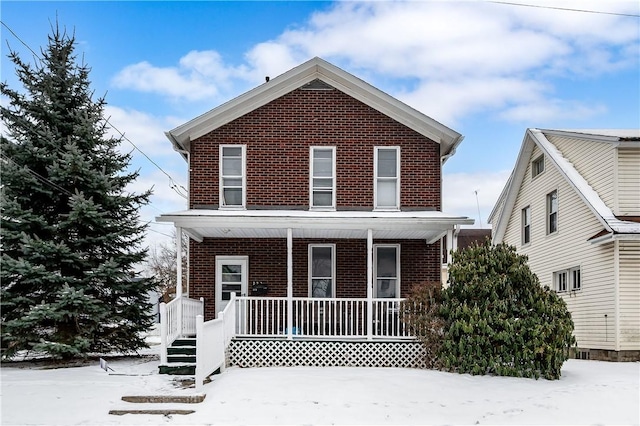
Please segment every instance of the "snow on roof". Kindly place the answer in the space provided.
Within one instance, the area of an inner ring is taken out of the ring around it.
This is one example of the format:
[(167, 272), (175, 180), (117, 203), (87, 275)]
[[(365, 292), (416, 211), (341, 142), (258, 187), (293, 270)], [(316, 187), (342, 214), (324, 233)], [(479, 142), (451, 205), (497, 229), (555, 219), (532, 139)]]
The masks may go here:
[[(632, 140), (640, 140), (640, 129), (619, 129), (597, 130), (592, 129), (574, 130), (558, 130), (529, 128), (526, 133), (513, 171), (490, 216), (490, 221), (495, 231), (493, 237), (496, 242), (502, 241), (508, 220), (512, 212), (517, 194), (521, 185), (534, 144), (538, 146), (548, 157), (600, 221), (609, 233), (622, 234), (640, 234), (640, 223), (628, 220), (622, 220), (614, 215), (613, 211), (608, 207), (586, 180), (548, 139), (545, 135), (550, 134), (608, 142), (620, 142)], [(501, 210), (497, 208), (502, 202), (504, 206)], [(494, 219), (498, 220), (495, 224)]]
[(550, 141), (545, 137), (543, 132), (537, 129), (529, 129), (538, 145), (551, 159), (557, 166), (562, 175), (566, 178), (595, 214), (605, 222), (605, 226), (617, 233), (640, 233), (640, 223), (625, 221), (618, 219), (597, 193), (584, 178)]

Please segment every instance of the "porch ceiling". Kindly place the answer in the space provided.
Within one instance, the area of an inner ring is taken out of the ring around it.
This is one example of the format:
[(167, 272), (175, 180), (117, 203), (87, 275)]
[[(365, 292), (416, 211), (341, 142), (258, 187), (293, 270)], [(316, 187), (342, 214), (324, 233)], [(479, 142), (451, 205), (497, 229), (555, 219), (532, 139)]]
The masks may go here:
[(449, 230), (453, 229), (456, 225), (473, 224), (473, 219), (451, 215), (437, 211), (386, 212), (356, 211), (338, 211), (328, 212), (324, 211), (268, 210), (211, 210), (195, 209), (161, 215), (156, 220), (160, 222), (171, 222), (180, 227), (194, 239), (200, 241), (204, 238), (286, 238), (288, 228), (292, 229), (293, 238), (367, 239), (367, 230), (372, 229), (374, 239), (423, 239), (430, 243), (439, 239)]

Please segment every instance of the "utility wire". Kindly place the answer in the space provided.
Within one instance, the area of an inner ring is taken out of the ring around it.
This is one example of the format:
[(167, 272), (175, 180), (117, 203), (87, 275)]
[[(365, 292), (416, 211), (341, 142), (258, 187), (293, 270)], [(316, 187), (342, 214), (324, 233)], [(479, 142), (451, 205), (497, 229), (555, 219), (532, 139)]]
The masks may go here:
[(31, 51), (36, 58), (40, 61), (42, 60), (38, 54), (25, 42), (3, 21), (0, 20), (0, 23), (20, 42)]
[(619, 16), (640, 18), (640, 15), (636, 14), (631, 14), (611, 12), (600, 11), (581, 9), (567, 8), (559, 7), (528, 4), (508, 2), (487, 0), (488, 3), (502, 4), (507, 5), (527, 7), (546, 9), (568, 11), (597, 14)]
[(37, 179), (46, 184), (58, 190), (71, 197), (74, 195), (71, 192), (39, 174), (27, 166), (25, 165), (21, 165), (16, 162), (11, 158), (2, 152), (1, 157), (6, 160), (9, 161), (18, 167), (24, 169)]
[[(169, 178), (170, 182), (170, 188), (183, 198), (187, 199), (188, 192), (184, 186), (179, 184), (156, 162), (143, 151), (115, 126), (110, 122), (109, 118), (104, 119), (116, 132), (120, 134), (122, 138), (128, 142), (150, 162)], [(3, 26), (8, 29), (13, 36), (32, 52), (39, 61), (42, 61), (39, 55), (25, 42), (3, 21), (0, 20)]]

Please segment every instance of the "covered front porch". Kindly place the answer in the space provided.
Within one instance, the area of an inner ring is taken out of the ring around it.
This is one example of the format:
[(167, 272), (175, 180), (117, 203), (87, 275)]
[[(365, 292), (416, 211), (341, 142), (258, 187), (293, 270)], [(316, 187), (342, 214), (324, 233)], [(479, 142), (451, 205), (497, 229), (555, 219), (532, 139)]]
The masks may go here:
[[(165, 316), (182, 322), (166, 335), (166, 345), (181, 335), (196, 335), (199, 355), (211, 358), (216, 351), (218, 368), (227, 361), (226, 351), (232, 341), (312, 341), (329, 346), (329, 342), (365, 343), (382, 342), (410, 343), (415, 341), (403, 317), (402, 303), (411, 286), (428, 278), (420, 276), (428, 268), (431, 283), (440, 279), (440, 239), (446, 234), (451, 249), (454, 243), (454, 233), (459, 225), (474, 223), (468, 218), (447, 215), (437, 211), (388, 212), (336, 212), (252, 210), (189, 210), (159, 217), (160, 221), (174, 222), (179, 236), (183, 231), (192, 239), (191, 268), (199, 262), (192, 274), (188, 299), (181, 294), (165, 308)], [(220, 346), (222, 350), (212, 350), (212, 346)], [(196, 325), (202, 320), (201, 331)]]

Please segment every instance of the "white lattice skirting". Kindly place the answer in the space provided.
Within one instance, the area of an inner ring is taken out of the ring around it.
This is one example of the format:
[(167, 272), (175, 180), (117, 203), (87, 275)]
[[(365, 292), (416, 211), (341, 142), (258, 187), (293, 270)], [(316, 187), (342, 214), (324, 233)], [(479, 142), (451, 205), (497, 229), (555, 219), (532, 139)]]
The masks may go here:
[(229, 345), (227, 354), (229, 366), (252, 367), (301, 366), (311, 366), (326, 367), (333, 366), (356, 367), (388, 367), (411, 368), (426, 368), (424, 347), (418, 342), (348, 342), (316, 341), (262, 340), (233, 340)]

